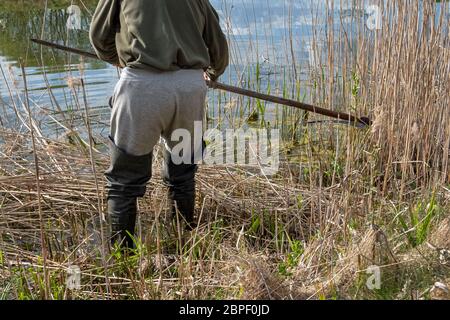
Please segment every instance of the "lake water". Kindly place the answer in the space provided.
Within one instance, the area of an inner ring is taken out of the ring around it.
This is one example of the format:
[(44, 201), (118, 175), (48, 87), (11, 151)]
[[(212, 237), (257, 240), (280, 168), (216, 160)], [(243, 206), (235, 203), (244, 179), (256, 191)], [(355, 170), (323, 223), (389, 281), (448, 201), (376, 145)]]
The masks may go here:
[[(54, 115), (49, 122), (40, 123), (51, 130), (61, 127), (53, 121), (59, 116), (56, 111), (76, 111), (81, 106), (69, 85), (72, 79), (83, 77), (86, 87), (88, 104), (92, 111), (92, 121), (102, 135), (107, 129), (109, 114), (108, 101), (118, 77), (118, 71), (105, 63), (68, 54), (33, 45), (27, 40), (31, 37), (39, 38), (42, 32), (44, 39), (91, 51), (88, 36), (89, 24), (94, 6), (81, 7), (79, 14), (79, 25), (75, 25), (75, 30), (68, 30), (67, 25), (71, 18), (66, 7), (44, 9), (39, 6), (20, 7), (0, 5), (0, 63), (5, 74), (0, 77), (0, 119), (3, 125), (12, 124), (14, 99), (21, 99), (14, 94), (16, 88), (22, 89), (21, 72), (19, 66), (19, 59), (24, 60), (33, 111), (37, 114)], [(212, 0), (222, 19), (223, 28), (229, 38), (233, 63), (220, 81), (235, 84), (242, 84), (239, 80), (254, 79), (256, 74), (261, 78), (252, 88), (266, 91), (269, 83), (273, 85), (270, 93), (281, 94), (281, 85), (295, 83), (295, 79), (306, 81), (302, 91), (308, 91), (307, 81), (311, 70), (320, 58), (311, 51), (313, 39), (317, 39), (319, 49), (329, 27), (326, 23), (327, 13), (326, 0), (313, 1), (309, 0)], [(352, 43), (352, 35), (357, 25), (367, 27), (366, 22), (371, 13), (360, 9), (368, 7), (361, 3), (358, 9), (350, 5), (338, 9), (339, 1), (335, 1), (337, 6), (329, 12), (336, 18), (335, 29), (348, 31)], [(220, 117), (220, 106), (231, 102), (225, 98), (219, 102), (217, 95), (211, 92), (209, 98), (212, 102), (211, 117)], [(82, 114), (74, 112), (71, 116), (74, 127), (82, 124)], [(290, 96), (297, 97), (292, 89)], [(344, 16), (344, 20), (337, 19)]]

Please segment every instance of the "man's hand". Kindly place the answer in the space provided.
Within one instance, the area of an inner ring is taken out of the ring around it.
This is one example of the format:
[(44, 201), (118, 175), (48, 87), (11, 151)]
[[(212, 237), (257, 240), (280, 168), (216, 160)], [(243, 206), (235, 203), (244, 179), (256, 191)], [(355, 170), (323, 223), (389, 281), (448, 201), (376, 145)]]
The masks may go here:
[(205, 71), (204, 74), (204, 79), (207, 81), (211, 81), (210, 77), (209, 76)]

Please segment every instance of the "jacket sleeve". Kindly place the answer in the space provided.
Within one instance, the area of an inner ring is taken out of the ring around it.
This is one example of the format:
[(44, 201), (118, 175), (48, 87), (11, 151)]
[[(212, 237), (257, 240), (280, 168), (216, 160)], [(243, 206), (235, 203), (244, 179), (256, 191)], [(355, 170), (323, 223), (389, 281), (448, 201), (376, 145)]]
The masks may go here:
[(90, 28), (89, 36), (92, 45), (99, 58), (107, 62), (115, 65), (119, 65), (119, 59), (116, 47), (116, 43), (115, 39), (116, 33), (119, 27), (120, 0), (100, 0), (94, 13)]
[(206, 18), (205, 28), (203, 38), (209, 50), (210, 60), (210, 66), (206, 72), (210, 76), (211, 80), (215, 80), (222, 75), (228, 66), (229, 62), (229, 50), (227, 41), (225, 35), (220, 27), (219, 16), (208, 0), (205, 0)]

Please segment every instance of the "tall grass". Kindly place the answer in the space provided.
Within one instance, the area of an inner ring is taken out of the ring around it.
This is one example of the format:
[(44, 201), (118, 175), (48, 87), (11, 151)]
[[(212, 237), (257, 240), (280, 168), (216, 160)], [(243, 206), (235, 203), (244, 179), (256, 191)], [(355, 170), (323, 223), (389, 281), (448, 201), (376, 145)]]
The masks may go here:
[(405, 1), (397, 3), (387, 2), (385, 10), (387, 12), (386, 29), (379, 33), (375, 39), (372, 58), (362, 71), (361, 78), (366, 80), (363, 84), (363, 89), (366, 93), (365, 105), (372, 108), (375, 115), (375, 124), (372, 130), (374, 144), (380, 149), (377, 153), (379, 167), (384, 174), (382, 178), (383, 189), (395, 190), (401, 199), (410, 187), (417, 188), (448, 182), (449, 178), (450, 114), (449, 78), (450, 62), (448, 2), (442, 4), (442, 12), (436, 14), (436, 4), (429, 1)]
[[(281, 167), (277, 175), (270, 177), (259, 175), (251, 168), (232, 165), (201, 166), (198, 176), (197, 216), (200, 227), (191, 233), (181, 233), (179, 226), (168, 218), (166, 191), (156, 169), (147, 196), (140, 201), (135, 255), (123, 256), (120, 251), (103, 245), (106, 229), (102, 216), (106, 213), (102, 173), (108, 164), (103, 137), (91, 129), (90, 120), (93, 116), (83, 79), (71, 79), (68, 101), (75, 101), (75, 107), (63, 115), (56, 108), (52, 119), (66, 134), (62, 136), (48, 136), (43, 128), (48, 112), (30, 97), (26, 99), (21, 76), (2, 68), (3, 82), (9, 89), (14, 127), (0, 126), (0, 297), (23, 299), (78, 299), (101, 298), (124, 299), (244, 298), (249, 299), (426, 299), (441, 296), (435, 282), (450, 283), (450, 190), (449, 161), (450, 133), (448, 3), (441, 3), (441, 15), (435, 14), (436, 2), (407, 0), (379, 1), (383, 11), (383, 30), (368, 32), (360, 22), (355, 29), (344, 27), (344, 16), (335, 15), (332, 9), (337, 1), (326, 1), (325, 28), (313, 2), (312, 54), (318, 63), (310, 66), (300, 63), (293, 48), (297, 40), (290, 31), (294, 20), (288, 18), (283, 48), (261, 48), (257, 40), (250, 40), (245, 49), (237, 46), (229, 31), (236, 77), (229, 77), (229, 82), (317, 104), (321, 106), (374, 117), (371, 129), (362, 130), (329, 122), (322, 118), (217, 92), (208, 101), (214, 126), (239, 126), (257, 119), (257, 125), (267, 125), (267, 119), (285, 132)], [(82, 288), (72, 291), (66, 286), (67, 267), (78, 265), (82, 272)], [(367, 271), (373, 265), (381, 267), (381, 289), (369, 290), (366, 285)], [(278, 71), (268, 79), (262, 79), (260, 55), (263, 50)], [(270, 22), (266, 30), (257, 31), (270, 39), (273, 31)], [(284, 62), (275, 59), (276, 53), (270, 50), (282, 50)], [(354, 8), (349, 19), (357, 21), (358, 8)], [(234, 14), (225, 1), (223, 13)], [(83, 126), (74, 126), (74, 118), (81, 118)], [(161, 167), (157, 149), (155, 168)], [(287, 13), (294, 3), (285, 1)], [(36, 143), (34, 147), (29, 142), (33, 134)], [(28, 100), (33, 112), (27, 113)], [(274, 111), (274, 120), (266, 113)], [(257, 18), (248, 16), (249, 24)], [(232, 27), (232, 16), (226, 22)], [(43, 242), (47, 251), (42, 255)]]

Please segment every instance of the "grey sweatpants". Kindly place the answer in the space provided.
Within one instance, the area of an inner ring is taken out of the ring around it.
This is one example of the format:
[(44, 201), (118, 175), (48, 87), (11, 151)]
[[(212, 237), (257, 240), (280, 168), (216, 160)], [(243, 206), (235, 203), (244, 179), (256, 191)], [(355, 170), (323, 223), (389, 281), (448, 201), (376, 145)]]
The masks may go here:
[(112, 100), (111, 137), (119, 148), (131, 155), (139, 156), (151, 153), (154, 147), (161, 137), (165, 140), (166, 146), (170, 149), (180, 141), (171, 141), (172, 132), (177, 129), (185, 129), (194, 137), (194, 124), (196, 120), (201, 122), (203, 118), (207, 88), (203, 75), (203, 70), (182, 70), (171, 72), (156, 72), (138, 69), (125, 68), (122, 72), (120, 79), (115, 88)]

